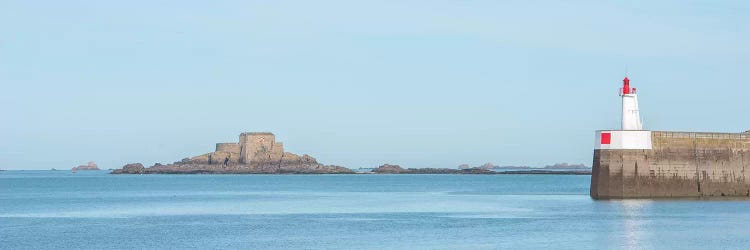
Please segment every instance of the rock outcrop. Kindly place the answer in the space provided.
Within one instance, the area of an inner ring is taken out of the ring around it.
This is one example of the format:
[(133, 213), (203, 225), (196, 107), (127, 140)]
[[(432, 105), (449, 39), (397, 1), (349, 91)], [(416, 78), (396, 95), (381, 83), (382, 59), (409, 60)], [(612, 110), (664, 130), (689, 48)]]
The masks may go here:
[(556, 163), (552, 165), (547, 165), (543, 168), (548, 169), (591, 169), (588, 167), (584, 164), (576, 164), (560, 163)]
[(133, 163), (125, 165), (122, 169), (117, 169), (112, 172), (115, 174), (142, 174), (146, 172), (146, 170), (144, 166), (140, 163)]
[(398, 165), (385, 164), (371, 171), (373, 174), (476, 174), (485, 175), (508, 174), (544, 174), (567, 175), (590, 175), (592, 171), (580, 170), (561, 171), (549, 170), (539, 170), (517, 171), (494, 171), (489, 169), (479, 168), (465, 168), (461, 169), (439, 168), (411, 168), (405, 169)]
[(185, 158), (180, 161), (165, 165), (158, 163), (145, 169), (142, 164), (129, 164), (120, 169), (113, 171), (112, 174), (198, 174), (202, 173), (213, 174), (349, 174), (355, 172), (350, 169), (338, 166), (319, 164), (315, 158), (305, 154), (301, 156), (283, 151), (283, 144), (275, 141), (275, 136), (271, 133), (263, 132), (241, 133), (239, 143), (217, 143), (215, 152), (208, 153), (189, 158)]
[(406, 170), (397, 165), (384, 164), (373, 170), (372, 172), (382, 174), (398, 174), (403, 172)]
[(478, 168), (485, 169), (493, 169), (499, 167), (491, 163), (486, 163), (482, 165)]
[(380, 174), (495, 174), (499, 173), (490, 170), (477, 168), (458, 169), (442, 168), (411, 168), (405, 169), (397, 165), (384, 164), (377, 168), (372, 171), (373, 173)]

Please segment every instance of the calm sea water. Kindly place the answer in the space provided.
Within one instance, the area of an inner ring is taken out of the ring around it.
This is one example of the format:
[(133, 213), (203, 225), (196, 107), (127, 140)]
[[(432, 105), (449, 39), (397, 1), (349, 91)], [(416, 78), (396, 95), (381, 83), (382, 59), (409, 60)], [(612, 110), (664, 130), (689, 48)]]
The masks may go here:
[(734, 200), (709, 201), (691, 200), (655, 200), (593, 201), (588, 196), (589, 176), (523, 175), (474, 176), (470, 175), (108, 175), (106, 171), (81, 171), (75, 174), (65, 171), (0, 171), (0, 249), (129, 249), (191, 248), (204, 249), (228, 248), (251, 249), (518, 249), (522, 248), (569, 249), (699, 249), (712, 248), (747, 249), (750, 245), (750, 201)]

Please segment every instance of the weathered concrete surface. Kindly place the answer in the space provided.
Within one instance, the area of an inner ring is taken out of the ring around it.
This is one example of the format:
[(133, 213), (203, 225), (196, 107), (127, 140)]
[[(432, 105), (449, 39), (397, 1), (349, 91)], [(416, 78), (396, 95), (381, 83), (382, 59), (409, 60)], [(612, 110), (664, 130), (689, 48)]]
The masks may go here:
[(680, 197), (750, 196), (750, 173), (745, 169), (750, 167), (750, 133), (705, 133), (652, 131), (652, 150), (642, 150), (602, 149), (594, 151), (590, 194), (592, 198), (599, 199), (624, 198), (657, 198)]

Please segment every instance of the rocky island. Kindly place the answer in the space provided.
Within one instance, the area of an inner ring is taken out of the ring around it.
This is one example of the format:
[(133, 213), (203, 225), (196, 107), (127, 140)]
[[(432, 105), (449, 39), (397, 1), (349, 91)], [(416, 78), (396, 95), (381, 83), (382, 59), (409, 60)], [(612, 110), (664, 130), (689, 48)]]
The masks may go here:
[(238, 143), (217, 143), (215, 151), (189, 158), (170, 164), (163, 165), (158, 163), (147, 168), (139, 163), (129, 164), (120, 169), (113, 170), (112, 174), (241, 174), (350, 174), (355, 172), (347, 168), (333, 165), (326, 165), (318, 163), (316, 159), (308, 155), (299, 155), (284, 151), (282, 142), (276, 142), (274, 134), (267, 132), (247, 132), (240, 134)]
[[(71, 170), (75, 172), (75, 171), (84, 170), (100, 170), (95, 162), (91, 161), (92, 162), (88, 162), (87, 165), (80, 165), (76, 167), (73, 167)], [(55, 170), (57, 169), (52, 169)]]

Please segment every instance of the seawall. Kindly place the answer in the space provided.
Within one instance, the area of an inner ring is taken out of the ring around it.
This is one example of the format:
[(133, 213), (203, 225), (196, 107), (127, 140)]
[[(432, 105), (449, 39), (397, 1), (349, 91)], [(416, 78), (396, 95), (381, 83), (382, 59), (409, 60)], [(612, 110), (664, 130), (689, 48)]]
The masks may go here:
[[(590, 196), (595, 199), (644, 198), (744, 196), (750, 196), (750, 174), (746, 170), (750, 171), (750, 133), (711, 133), (656, 131), (650, 131), (650, 148), (634, 149), (608, 149), (604, 147), (597, 147), (594, 152)], [(602, 143), (610, 139), (602, 140), (601, 133), (597, 131), (597, 140)]]

